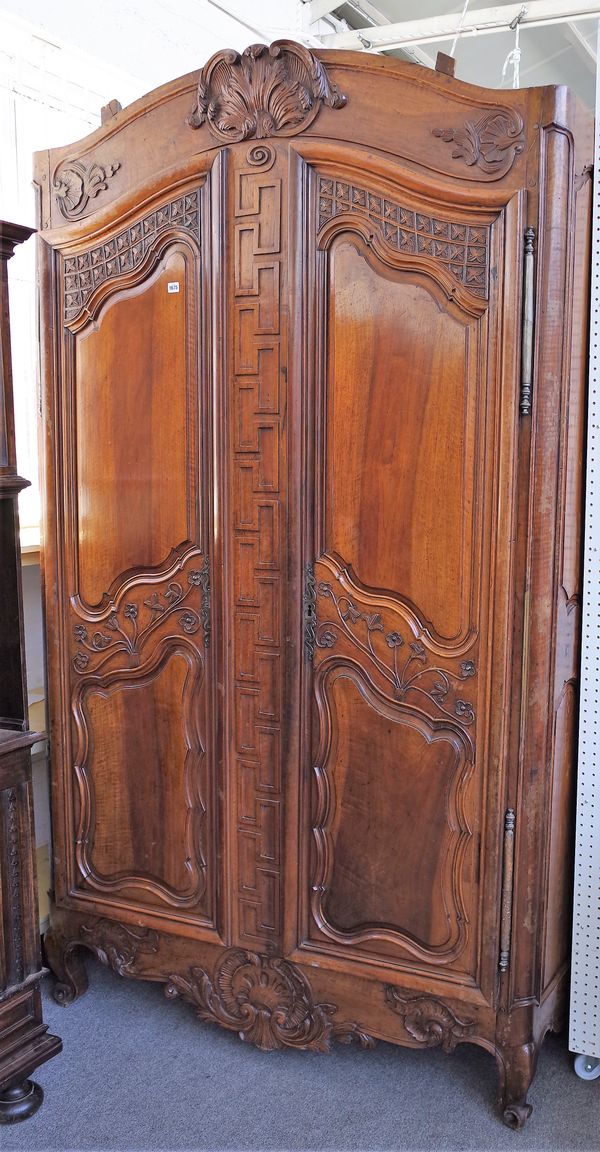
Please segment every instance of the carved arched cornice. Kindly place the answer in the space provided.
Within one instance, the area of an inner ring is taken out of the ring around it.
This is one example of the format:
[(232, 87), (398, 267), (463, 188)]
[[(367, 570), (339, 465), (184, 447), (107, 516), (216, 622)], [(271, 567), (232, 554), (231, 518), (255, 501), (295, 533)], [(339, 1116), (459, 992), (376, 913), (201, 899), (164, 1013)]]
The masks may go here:
[(323, 105), (337, 110), (346, 104), (346, 98), (329, 79), (325, 66), (306, 48), (291, 41), (281, 40), (269, 46), (258, 44), (248, 47), (241, 55), (233, 50), (223, 50), (214, 55), (200, 72), (196, 104), (188, 121), (191, 128), (200, 128), (204, 123), (219, 142), (236, 143), (245, 139), (273, 136), (292, 136), (306, 129), (313, 121)]

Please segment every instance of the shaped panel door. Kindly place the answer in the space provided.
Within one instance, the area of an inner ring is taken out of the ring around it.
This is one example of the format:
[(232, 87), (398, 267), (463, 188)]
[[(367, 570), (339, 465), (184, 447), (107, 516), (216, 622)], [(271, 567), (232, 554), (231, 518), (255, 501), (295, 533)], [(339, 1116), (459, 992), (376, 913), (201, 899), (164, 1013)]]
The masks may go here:
[(515, 350), (518, 285), (497, 292), (503, 269), (516, 261), (518, 204), (495, 211), (427, 199), (406, 188), (355, 182), (351, 175), (312, 171), (313, 224), (306, 231), (317, 294), (311, 385), (315, 443), (321, 446), (314, 459), (314, 512), (306, 523), (315, 561), (306, 570), (307, 643), (313, 666), (307, 698), (309, 781), (304, 787), (300, 834), (304, 853), (302, 947), (365, 964), (392, 963), (407, 972), (426, 971), (494, 994), (500, 823), (487, 828), (483, 847), (484, 813), (500, 809), (502, 751), (506, 739), (502, 675), (510, 650), (508, 540), (505, 535), (515, 511), (504, 490), (513, 466), (517, 397), (504, 389), (504, 366)]
[(63, 391), (56, 399), (55, 417), (62, 444), (62, 490), (58, 511), (65, 543), (59, 599), (69, 684), (65, 702), (64, 816), (70, 853), (64, 882), (71, 900), (190, 921), (209, 932), (217, 923), (215, 771), (210, 635), (211, 415), (205, 366), (208, 349), (204, 225), (207, 208), (205, 183), (183, 190), (160, 192), (142, 213), (113, 221), (92, 240), (75, 241), (56, 257), (63, 290)]

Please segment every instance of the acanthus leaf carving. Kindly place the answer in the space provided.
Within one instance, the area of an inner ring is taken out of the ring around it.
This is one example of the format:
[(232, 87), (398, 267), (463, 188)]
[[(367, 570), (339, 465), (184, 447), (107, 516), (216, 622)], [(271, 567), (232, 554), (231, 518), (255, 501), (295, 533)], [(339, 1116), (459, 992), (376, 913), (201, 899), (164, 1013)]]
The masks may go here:
[(488, 111), (475, 122), (467, 120), (462, 128), (434, 128), (432, 134), (447, 143), (454, 143), (452, 154), (453, 159), (461, 159), (469, 167), (476, 166), (486, 173), (500, 178), (509, 171), (516, 157), (523, 152), (525, 145), (524, 127), (522, 117), (512, 109), (497, 107)]
[(427, 996), (402, 997), (395, 986), (387, 984), (385, 988), (385, 999), (387, 1004), (401, 1019), (406, 1032), (418, 1043), (428, 1048), (440, 1046), (444, 1052), (452, 1052), (458, 1042), (466, 1039), (475, 1032), (475, 1020), (461, 1020), (440, 1000)]
[[(140, 603), (128, 600), (121, 609), (113, 606), (101, 628), (91, 632), (85, 624), (77, 624), (73, 629), (73, 634), (78, 646), (73, 659), (73, 668), (78, 673), (91, 672), (96, 673), (118, 653), (124, 653), (132, 667), (139, 666), (142, 650), (149, 636), (171, 615), (175, 615), (182, 632), (191, 636), (203, 627), (205, 647), (209, 641), (209, 614), (208, 557), (205, 557), (202, 569), (190, 569), (187, 574), (187, 589), (176, 579), (169, 582), (165, 591), (161, 593), (154, 591)], [(183, 604), (196, 587), (201, 587), (202, 597), (200, 613)], [(147, 610), (142, 618), (141, 608)]]
[[(365, 611), (360, 609), (352, 596), (337, 593), (330, 581), (318, 581), (315, 590), (315, 606), (319, 600), (330, 600), (334, 609), (333, 618), (318, 619), (315, 607), (313, 648), (330, 649), (335, 648), (341, 635), (363, 653), (391, 686), (395, 700), (403, 700), (410, 694), (424, 695), (433, 703), (438, 711), (459, 721), (461, 725), (470, 726), (475, 722), (475, 710), (471, 703), (461, 698), (452, 699), (456, 684), (468, 681), (477, 675), (476, 664), (471, 660), (462, 660), (458, 670), (430, 665), (426, 648), (417, 638), (405, 639), (397, 628), (386, 628), (381, 611)], [(452, 701), (451, 708), (446, 707)]]
[(260, 139), (270, 136), (289, 136), (300, 132), (313, 121), (323, 104), (335, 109), (343, 107), (347, 99), (329, 79), (325, 67), (309, 49), (290, 41), (282, 40), (270, 45), (256, 44), (246, 48), (241, 55), (233, 50), (224, 50), (214, 55), (200, 72), (196, 104), (187, 122), (193, 129), (205, 124), (220, 142), (237, 142), (254, 137)]
[(85, 211), (91, 199), (107, 189), (109, 179), (114, 176), (121, 166), (119, 161), (103, 166), (95, 162), (88, 167), (78, 160), (68, 162), (55, 173), (53, 183), (59, 208), (63, 216), (68, 220), (79, 218)]
[(156, 931), (145, 928), (135, 928), (104, 918), (80, 926), (81, 943), (94, 952), (100, 962), (111, 968), (120, 975), (127, 975), (131, 970), (138, 955), (157, 953), (159, 946), (159, 939)]
[(224, 953), (216, 966), (212, 980), (203, 968), (191, 967), (188, 978), (177, 974), (170, 976), (164, 992), (168, 998), (180, 996), (192, 1005), (200, 1019), (216, 1023), (239, 1034), (241, 1039), (267, 1051), (290, 1047), (328, 1052), (334, 1039), (347, 1044), (354, 1040), (367, 1048), (373, 1048), (376, 1042), (353, 1022), (333, 1023), (336, 1006), (329, 1004), (315, 1004), (308, 980), (296, 966), (280, 957), (255, 953), (240, 949), (230, 949)]

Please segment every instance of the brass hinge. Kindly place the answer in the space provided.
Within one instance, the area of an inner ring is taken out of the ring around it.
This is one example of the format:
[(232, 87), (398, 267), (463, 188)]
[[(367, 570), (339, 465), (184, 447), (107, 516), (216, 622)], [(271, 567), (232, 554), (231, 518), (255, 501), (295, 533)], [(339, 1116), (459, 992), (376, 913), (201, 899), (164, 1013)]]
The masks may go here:
[(510, 808), (506, 810), (504, 825), (503, 858), (503, 868), (500, 937), (499, 969), (503, 972), (508, 970), (510, 959), (513, 892), (514, 856), (515, 811)]
[(306, 659), (312, 661), (314, 657), (317, 621), (316, 612), (316, 601), (317, 589), (313, 566), (310, 562), (305, 565), (305, 580), (303, 600), (303, 612), (304, 646)]
[(522, 334), (521, 363), (520, 414), (524, 416), (531, 414), (532, 383), (533, 379), (533, 340), (535, 305), (534, 253), (535, 231), (534, 227), (528, 227), (525, 231), (524, 241)]

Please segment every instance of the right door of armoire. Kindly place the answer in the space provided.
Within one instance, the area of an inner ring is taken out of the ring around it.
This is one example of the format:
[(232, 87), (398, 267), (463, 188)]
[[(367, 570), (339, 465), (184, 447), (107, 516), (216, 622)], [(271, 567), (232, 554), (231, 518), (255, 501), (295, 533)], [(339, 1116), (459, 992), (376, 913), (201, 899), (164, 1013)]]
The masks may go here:
[(497, 986), (503, 825), (509, 733), (514, 560), (510, 545), (516, 519), (515, 470), (518, 415), (517, 367), (521, 286), (519, 271), (524, 204), (519, 195), (484, 209), (477, 191), (452, 197), (442, 182), (425, 182), (399, 161), (370, 157), (350, 146), (294, 144), (304, 214), (295, 240), (301, 252), (303, 334), (296, 358), (302, 372), (304, 596), (305, 647), (299, 789), (299, 918), (296, 954), (344, 969), (351, 963), (370, 973), (392, 965), (396, 981), (410, 982), (411, 974), (463, 985), (493, 1004)]

